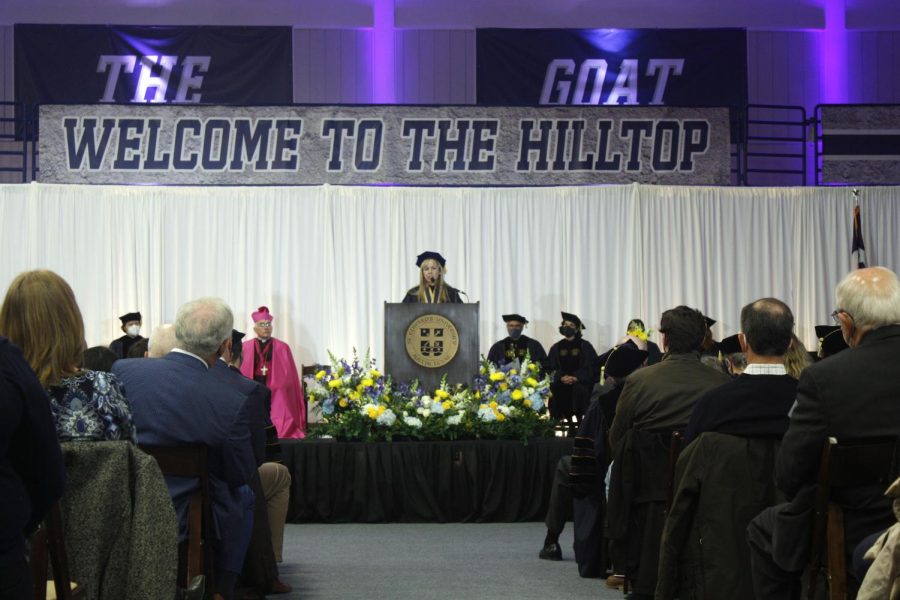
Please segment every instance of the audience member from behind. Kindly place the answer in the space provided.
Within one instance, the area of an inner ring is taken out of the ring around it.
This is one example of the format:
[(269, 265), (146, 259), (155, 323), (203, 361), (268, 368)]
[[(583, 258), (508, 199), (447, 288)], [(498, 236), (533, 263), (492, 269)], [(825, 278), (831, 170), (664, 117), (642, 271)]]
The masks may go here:
[(119, 358), (108, 347), (102, 346), (95, 346), (85, 350), (80, 367), (84, 370), (100, 371), (107, 373), (111, 372), (113, 363)]
[(211, 369), (209, 373), (246, 395), (251, 436), (259, 477), (250, 482), (250, 486), (256, 496), (254, 510), (254, 525), (247, 557), (242, 575), (242, 582), (264, 594), (289, 592), (293, 589), (279, 580), (277, 565), (282, 560), (283, 536), (289, 500), (291, 477), (287, 466), (269, 460), (269, 449), (280, 448), (275, 428), (269, 416), (271, 404), (271, 392), (265, 385), (245, 377), (239, 369), (242, 359), (242, 341), (244, 333), (233, 330), (231, 344)]
[(784, 356), (784, 363), (787, 374), (798, 380), (802, 372), (813, 363), (813, 359), (803, 343), (795, 334), (792, 334), (792, 341), (790, 346)]
[(62, 496), (65, 478), (63, 461), (49, 405), (44, 391), (19, 349), (4, 337), (0, 337), (0, 454), (0, 496), (4, 508), (0, 512), (0, 598), (11, 600), (31, 600), (33, 595), (30, 569), (26, 562), (26, 547), (25, 538), (35, 530), (53, 504)]
[[(751, 523), (748, 530), (756, 597), (775, 600), (791, 598), (799, 592), (801, 574), (809, 559), (814, 491), (823, 445), (832, 436), (839, 441), (900, 436), (900, 371), (897, 367), (897, 358), (900, 354), (900, 283), (893, 272), (885, 268), (873, 267), (851, 272), (837, 287), (834, 317), (840, 324), (842, 336), (851, 348), (807, 368), (801, 375), (797, 389), (797, 396), (776, 462), (776, 484), (790, 501), (763, 511)], [(843, 507), (845, 548), (848, 554), (865, 537), (888, 527), (893, 521), (890, 502), (883, 494), (883, 485), (842, 489), (831, 498)], [(855, 579), (850, 574), (851, 589)]]
[[(700, 311), (684, 306), (680, 306), (662, 313), (660, 328), (665, 356), (660, 363), (640, 369), (628, 378), (621, 392), (609, 435), (614, 463), (610, 478), (609, 529), (613, 562), (619, 572), (625, 571), (634, 582), (634, 598), (651, 597), (656, 587), (660, 537), (663, 529), (666, 511), (668, 456), (670, 432), (685, 429), (695, 402), (707, 391), (730, 381), (729, 375), (707, 367), (700, 362), (700, 350), (706, 336), (707, 325)], [(641, 474), (641, 497), (635, 496), (635, 488), (627, 483), (636, 477)]]
[(155, 329), (148, 340), (148, 357), (153, 358), (159, 358), (165, 356), (177, 346), (177, 341), (175, 333), (175, 328), (173, 324), (163, 324)]
[[(216, 598), (232, 599), (237, 577), (243, 563), (252, 526), (253, 495), (247, 485), (257, 470), (251, 443), (246, 396), (210, 375), (209, 369), (226, 351), (231, 342), (233, 315), (229, 307), (219, 299), (205, 298), (186, 303), (180, 308), (176, 317), (175, 330), (178, 346), (159, 360), (128, 359), (117, 361), (112, 371), (121, 378), (131, 398), (137, 431), (142, 443), (167, 446), (203, 444), (208, 447), (210, 492), (216, 529), (213, 544), (216, 580), (212, 585)], [(167, 484), (178, 514), (183, 539), (186, 530), (188, 499), (197, 482), (189, 479), (168, 477)]]
[(60, 440), (136, 441), (130, 407), (116, 377), (108, 372), (78, 369), (85, 349), (83, 320), (73, 292), (68, 283), (51, 270), (37, 270), (20, 274), (10, 285), (0, 313), (0, 335), (6, 335), (21, 348), (32, 369), (48, 393)]
[(791, 344), (794, 319), (790, 308), (778, 299), (764, 298), (747, 305), (742, 309), (739, 342), (747, 361), (747, 367), (740, 376), (723, 386), (710, 390), (699, 399), (693, 409), (685, 434), (686, 444), (704, 432), (713, 431), (747, 437), (782, 437), (788, 426), (788, 413), (794, 401), (797, 382), (787, 374), (784, 364), (785, 355)]

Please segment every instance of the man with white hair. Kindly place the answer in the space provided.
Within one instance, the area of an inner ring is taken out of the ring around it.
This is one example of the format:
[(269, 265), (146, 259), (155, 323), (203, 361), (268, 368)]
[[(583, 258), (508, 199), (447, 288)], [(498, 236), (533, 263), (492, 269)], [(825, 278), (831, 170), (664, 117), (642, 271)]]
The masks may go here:
[[(230, 348), (233, 323), (233, 313), (221, 299), (204, 298), (184, 304), (179, 310), (174, 325), (177, 347), (158, 360), (119, 360), (112, 369), (127, 391), (139, 442), (146, 444), (173, 446), (203, 444), (208, 447), (209, 483), (216, 537), (214, 542), (216, 582), (212, 582), (215, 600), (232, 598), (237, 577), (241, 570), (252, 527), (253, 494), (247, 485), (256, 471), (249, 427), (247, 396), (209, 374), (210, 367)], [(197, 485), (193, 479), (168, 477), (167, 484), (178, 514), (183, 538), (186, 527), (189, 495)]]
[(156, 328), (152, 333), (148, 341), (148, 357), (153, 358), (161, 358), (173, 350), (177, 345), (177, 341), (175, 333), (175, 328), (173, 324), (163, 324)]
[[(790, 501), (763, 511), (748, 526), (753, 580), (756, 597), (774, 600), (799, 597), (801, 572), (809, 561), (813, 496), (822, 450), (827, 439), (833, 437), (839, 441), (900, 436), (900, 371), (897, 367), (897, 358), (900, 354), (900, 283), (895, 273), (886, 268), (875, 267), (852, 271), (836, 288), (837, 307), (832, 314), (850, 348), (805, 369), (798, 383), (796, 401), (790, 415), (790, 422), (776, 461), (776, 484)], [(886, 528), (893, 521), (890, 501), (883, 494), (883, 485), (843, 489), (833, 500), (842, 505), (844, 513), (845, 547), (847, 554), (866, 536)]]

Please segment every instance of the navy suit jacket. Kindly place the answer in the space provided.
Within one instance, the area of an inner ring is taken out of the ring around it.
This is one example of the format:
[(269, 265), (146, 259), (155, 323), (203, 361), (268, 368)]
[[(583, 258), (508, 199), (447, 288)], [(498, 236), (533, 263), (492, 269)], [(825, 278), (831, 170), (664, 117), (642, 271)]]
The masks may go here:
[(270, 419), (268, 415), (268, 408), (271, 402), (271, 391), (266, 387), (246, 377), (238, 370), (228, 366), (225, 362), (219, 359), (210, 370), (210, 374), (224, 383), (233, 387), (246, 396), (247, 409), (252, 448), (256, 462), (258, 466), (265, 462), (266, 454), (266, 435), (265, 430), (267, 423)]
[[(215, 524), (219, 533), (239, 526), (243, 518), (243, 509), (238, 487), (248, 484), (256, 470), (250, 435), (247, 398), (236, 389), (211, 375), (210, 370), (196, 358), (182, 353), (173, 352), (159, 359), (128, 359), (116, 361), (112, 370), (121, 382), (131, 405), (133, 419), (139, 443), (168, 446), (203, 444), (207, 446), (210, 490)], [(167, 483), (184, 532), (186, 524), (189, 493), (197, 486), (196, 479), (167, 477)]]

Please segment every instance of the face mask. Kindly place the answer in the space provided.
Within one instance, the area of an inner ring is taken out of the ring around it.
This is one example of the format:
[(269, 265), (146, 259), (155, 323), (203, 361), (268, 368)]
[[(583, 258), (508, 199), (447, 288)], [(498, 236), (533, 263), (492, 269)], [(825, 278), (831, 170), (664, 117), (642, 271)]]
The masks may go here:
[(508, 329), (509, 338), (510, 337), (514, 340), (518, 340), (520, 336), (521, 336), (523, 332), (523, 328), (510, 328), (512, 329)]
[(132, 337), (137, 337), (139, 334), (140, 330), (140, 326), (138, 325), (132, 325), (127, 327), (127, 334)]
[(566, 327), (560, 326), (559, 330), (560, 334), (564, 336), (565, 337), (570, 337), (574, 336), (576, 332), (575, 328), (570, 327)]

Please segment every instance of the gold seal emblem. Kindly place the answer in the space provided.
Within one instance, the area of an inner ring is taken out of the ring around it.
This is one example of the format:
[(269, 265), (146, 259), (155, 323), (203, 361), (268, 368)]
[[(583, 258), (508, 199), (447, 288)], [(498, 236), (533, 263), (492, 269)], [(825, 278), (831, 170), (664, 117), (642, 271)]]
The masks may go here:
[(455, 357), (459, 349), (459, 337), (457, 329), (451, 321), (441, 315), (429, 314), (415, 319), (407, 329), (405, 337), (405, 344), (408, 355), (417, 364), (424, 367), (435, 368), (445, 366)]

